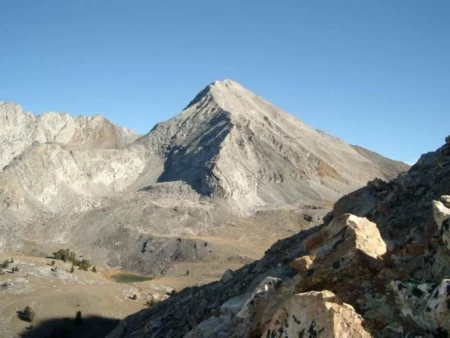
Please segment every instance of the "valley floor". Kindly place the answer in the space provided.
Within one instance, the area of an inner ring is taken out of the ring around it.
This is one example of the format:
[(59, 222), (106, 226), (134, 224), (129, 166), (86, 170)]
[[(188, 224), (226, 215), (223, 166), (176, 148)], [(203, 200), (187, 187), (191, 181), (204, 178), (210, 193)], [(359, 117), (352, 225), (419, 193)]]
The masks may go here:
[[(5, 338), (19, 337), (23, 333), (33, 336), (42, 334), (42, 330), (50, 331), (56, 327), (60, 326), (64, 318), (74, 319), (77, 311), (81, 311), (83, 318), (97, 318), (103, 328), (98, 328), (99, 332), (112, 330), (119, 320), (146, 307), (147, 301), (160, 301), (168, 297), (172, 290), (176, 291), (188, 286), (201, 285), (219, 279), (226, 269), (238, 269), (242, 264), (236, 263), (186, 263), (178, 264), (166, 275), (147, 282), (131, 283), (117, 283), (110, 276), (121, 271), (114, 269), (97, 268), (97, 273), (75, 269), (74, 273), (70, 273), (71, 263), (56, 261), (57, 271), (51, 266), (52, 259), (39, 257), (23, 256), (19, 254), (4, 255), (0, 255), (0, 262), (9, 259), (13, 261), (0, 277), (0, 337)], [(23, 310), (28, 305), (35, 311), (36, 315), (32, 323), (26, 322), (18, 318), (18, 312)], [(17, 266), (19, 271), (12, 273), (11, 269)], [(189, 269), (189, 275), (185, 274)], [(133, 300), (135, 294), (137, 299)]]
[[(260, 212), (254, 216), (226, 226), (211, 229), (194, 237), (183, 237), (207, 242), (214, 249), (211, 255), (200, 261), (177, 261), (161, 275), (152, 276), (153, 280), (136, 283), (118, 283), (110, 276), (125, 272), (118, 269), (108, 268), (102, 260), (95, 261), (97, 273), (77, 269), (71, 274), (71, 263), (55, 260), (55, 268), (52, 264), (53, 258), (44, 258), (52, 252), (61, 248), (49, 243), (46, 247), (29, 243), (28, 248), (33, 255), (9, 252), (0, 254), (0, 264), (6, 260), (13, 260), (0, 276), (0, 338), (31, 337), (41, 337), (59, 328), (69, 327), (73, 337), (84, 336), (88, 330), (90, 337), (102, 337), (116, 326), (120, 320), (147, 307), (147, 302), (158, 302), (170, 296), (174, 289), (176, 293), (186, 287), (203, 285), (220, 279), (227, 269), (235, 270), (250, 262), (261, 258), (269, 247), (279, 239), (288, 237), (315, 224), (305, 220), (307, 214), (317, 222), (327, 212), (327, 208), (307, 208), (303, 210), (276, 210)], [(32, 324), (21, 320), (18, 315), (26, 306), (30, 306), (36, 314)], [(80, 327), (73, 327), (77, 311), (81, 311), (86, 331), (78, 331)], [(88, 257), (95, 258), (95, 251), (72, 248)], [(20, 271), (12, 272), (12, 267), (18, 267)]]

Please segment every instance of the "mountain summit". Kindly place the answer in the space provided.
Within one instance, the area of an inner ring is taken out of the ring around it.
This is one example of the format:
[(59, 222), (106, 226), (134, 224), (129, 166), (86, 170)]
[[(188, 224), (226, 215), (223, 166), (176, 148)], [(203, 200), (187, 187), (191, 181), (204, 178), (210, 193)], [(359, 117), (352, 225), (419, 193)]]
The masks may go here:
[(375, 177), (389, 179), (408, 168), (407, 164), (392, 161), (359, 147), (354, 147), (336, 138), (309, 127), (291, 115), (279, 109), (232, 80), (215, 81), (201, 91), (179, 115), (166, 122), (158, 124), (152, 131), (136, 142), (151, 149), (157, 148), (160, 155), (165, 158), (164, 169), (158, 179), (159, 182), (181, 180), (187, 182), (199, 193), (217, 197), (245, 200), (251, 204), (283, 204), (308, 199), (334, 199), (363, 185)]
[(30, 202), (36, 207), (52, 212), (90, 208), (86, 200), (123, 191), (134, 192), (161, 182), (184, 181), (199, 194), (239, 202), (239, 207), (288, 204), (313, 200), (333, 200), (365, 184), (376, 177), (390, 179), (408, 168), (407, 164), (390, 160), (359, 147), (355, 147), (310, 127), (231, 80), (213, 82), (199, 93), (179, 115), (165, 122), (157, 124), (149, 133), (133, 142), (133, 135), (124, 129), (116, 127), (102, 117), (72, 119), (66, 114), (49, 113), (38, 117), (22, 111), (17, 105), (3, 104), (0, 110), (0, 139), (4, 149), (11, 149), (2, 159), (5, 167), (0, 176), (0, 206), (17, 208)]
[[(120, 267), (145, 274), (165, 272), (176, 261), (207, 259), (224, 261), (236, 259), (234, 248), (247, 244), (241, 242), (253, 226), (257, 227), (258, 237), (269, 238), (275, 233), (281, 238), (321, 218), (313, 212), (321, 213), (324, 205), (378, 177), (389, 180), (408, 168), (406, 164), (390, 160), (360, 147), (352, 146), (336, 138), (310, 127), (234, 82), (227, 80), (212, 83), (199, 93), (178, 116), (157, 125), (147, 134), (139, 138), (127, 130), (115, 126), (102, 117), (71, 117), (66, 114), (49, 113), (38, 117), (22, 111), (16, 104), (0, 105), (0, 141), (4, 150), (0, 157), (4, 166), (0, 173), (0, 251), (10, 250), (28, 252), (33, 248), (43, 250), (51, 243), (82, 248), (110, 267)], [(221, 247), (219, 256), (210, 255), (211, 245), (192, 243), (192, 236), (208, 236), (233, 224), (233, 245), (216, 244)], [(314, 211), (309, 210), (306, 221), (298, 210), (315, 205)], [(177, 239), (189, 237), (182, 246)]]

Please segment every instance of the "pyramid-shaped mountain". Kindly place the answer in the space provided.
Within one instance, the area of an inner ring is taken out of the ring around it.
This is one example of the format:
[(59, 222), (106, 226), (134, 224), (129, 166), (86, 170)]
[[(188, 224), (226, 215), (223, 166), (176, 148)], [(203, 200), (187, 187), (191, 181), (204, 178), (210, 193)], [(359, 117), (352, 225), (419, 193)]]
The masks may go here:
[(162, 182), (183, 181), (199, 194), (238, 202), (241, 207), (269, 205), (274, 206), (314, 200), (333, 200), (364, 185), (375, 177), (390, 179), (409, 167), (404, 163), (390, 160), (362, 148), (350, 145), (336, 138), (311, 128), (231, 80), (213, 82), (199, 93), (179, 115), (154, 127), (150, 132), (134, 141), (135, 135), (101, 117), (88, 118), (78, 117), (74, 119), (65, 114), (45, 114), (37, 118), (28, 113), (23, 113), (17, 105), (3, 104), (0, 110), (0, 139), (5, 151), (2, 160), (5, 166), (0, 175), (0, 209), (29, 205), (54, 213), (90, 209), (98, 197), (125, 192), (135, 192)]
[(309, 199), (325, 199), (334, 200), (343, 194), (363, 185), (375, 177), (387, 179), (394, 177), (400, 172), (407, 170), (408, 166), (401, 162), (393, 161), (359, 147), (352, 146), (339, 139), (309, 127), (294, 117), (272, 105), (232, 80), (215, 81), (202, 90), (179, 115), (166, 122), (158, 124), (151, 132), (135, 142), (155, 151), (165, 160), (163, 169), (158, 177), (159, 182), (181, 180), (187, 182), (199, 193), (219, 197), (245, 200), (253, 204), (280, 204)]

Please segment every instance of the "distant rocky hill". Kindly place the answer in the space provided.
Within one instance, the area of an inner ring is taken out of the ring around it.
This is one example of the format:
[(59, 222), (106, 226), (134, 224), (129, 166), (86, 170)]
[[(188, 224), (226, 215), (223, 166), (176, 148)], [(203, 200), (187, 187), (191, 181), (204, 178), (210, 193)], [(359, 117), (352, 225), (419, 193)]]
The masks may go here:
[(449, 142), (434, 152), (426, 154), (407, 172), (388, 182), (378, 179), (371, 181), (364, 187), (338, 200), (332, 212), (325, 217), (322, 224), (275, 243), (266, 253), (263, 258), (236, 271), (227, 271), (221, 280), (201, 287), (187, 288), (165, 301), (126, 318), (108, 337), (311, 337), (373, 337), (386, 338), (409, 337), (448, 337), (450, 330), (450, 229), (450, 137)]
[(103, 117), (98, 115), (93, 117), (78, 116), (73, 118), (66, 113), (58, 113), (48, 112), (38, 116), (22, 111), (22, 109), (18, 104), (0, 102), (0, 168), (5, 167), (12, 159), (32, 146), (42, 143), (53, 143), (76, 146), (85, 149), (119, 149), (135, 141), (139, 136), (125, 128), (116, 126)]
[[(344, 194), (359, 188), (376, 177), (390, 179), (409, 168), (406, 164), (388, 159), (359, 147), (352, 146), (337, 138), (311, 128), (231, 80), (213, 82), (197, 95), (179, 115), (154, 127), (148, 134), (140, 137), (126, 129), (115, 126), (103, 117), (71, 117), (66, 114), (48, 113), (37, 116), (22, 111), (16, 104), (0, 104), (0, 161), (3, 165), (0, 174), (0, 250), (29, 250), (33, 247), (72, 245), (84, 250), (96, 251), (95, 256), (112, 266), (148, 273), (162, 271), (176, 259), (200, 259), (204, 254), (179, 243), (174, 238), (204, 234), (228, 224), (244, 224), (239, 219), (252, 216), (257, 210), (268, 209), (261, 234), (277, 233), (280, 237), (282, 225), (278, 226), (281, 209), (294, 213), (303, 205), (311, 205), (319, 201), (331, 203)], [(294, 223), (283, 230), (291, 231)], [(150, 243), (153, 250), (144, 250)], [(228, 254), (234, 254), (230, 246)]]

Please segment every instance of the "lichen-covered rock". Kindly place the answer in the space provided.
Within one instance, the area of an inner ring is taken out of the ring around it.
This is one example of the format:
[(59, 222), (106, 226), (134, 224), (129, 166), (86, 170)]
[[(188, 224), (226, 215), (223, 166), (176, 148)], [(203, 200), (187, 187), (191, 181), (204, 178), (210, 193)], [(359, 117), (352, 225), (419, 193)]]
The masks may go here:
[(356, 313), (352, 306), (344, 303), (335, 295), (329, 291), (312, 292), (296, 294), (279, 307), (273, 316), (272, 320), (269, 325), (264, 329), (263, 337), (309, 337), (332, 338), (336, 337), (345, 338), (364, 338), (373, 337), (363, 328), (363, 320), (361, 316)]
[(448, 208), (450, 208), (450, 195), (445, 195), (441, 196), (441, 202)]
[(365, 280), (371, 280), (375, 274), (385, 267), (382, 256), (386, 253), (386, 245), (382, 239), (375, 224), (365, 219), (350, 214), (346, 214), (335, 219), (328, 225), (306, 239), (303, 244), (309, 254), (295, 259), (290, 263), (291, 267), (299, 273), (300, 279), (295, 290), (299, 292), (313, 290), (331, 290), (346, 302), (355, 301), (361, 296), (362, 291), (358, 286)]
[(449, 307), (450, 301), (450, 278), (442, 281), (438, 287), (434, 291), (432, 295), (428, 301), (426, 311), (430, 309), (433, 314), (438, 328), (444, 329), (448, 332), (450, 332), (450, 311)]
[(326, 257), (335, 252), (345, 252), (350, 256), (350, 251), (354, 252), (358, 251), (375, 260), (381, 261), (381, 256), (386, 253), (386, 245), (381, 237), (376, 225), (365, 218), (358, 217), (351, 214), (346, 214), (333, 220), (331, 224), (315, 234), (311, 236), (304, 241), (305, 249), (309, 251), (311, 255), (315, 255), (315, 261)]
[(391, 282), (391, 287), (395, 294), (396, 301), (403, 317), (408, 319), (421, 328), (432, 331), (439, 329), (450, 332), (450, 312), (448, 306), (450, 303), (450, 279), (445, 279), (439, 284), (431, 282), (429, 284), (419, 280), (395, 281)]
[[(433, 201), (434, 217), (439, 229), (439, 233), (445, 246), (450, 250), (450, 209), (445, 206), (442, 202), (438, 201)], [(443, 201), (446, 201), (448, 196), (443, 197)]]

